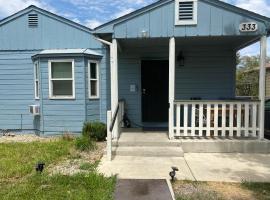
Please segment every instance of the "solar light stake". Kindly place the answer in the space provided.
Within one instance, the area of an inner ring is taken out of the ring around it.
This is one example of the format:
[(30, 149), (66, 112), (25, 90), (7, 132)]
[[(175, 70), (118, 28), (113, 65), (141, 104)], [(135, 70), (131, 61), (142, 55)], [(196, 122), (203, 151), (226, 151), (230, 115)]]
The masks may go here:
[(42, 173), (44, 169), (45, 163), (43, 162), (38, 162), (36, 165), (36, 172)]
[(173, 172), (172, 170), (169, 174), (171, 178), (172, 183), (175, 179), (176, 171), (180, 171), (179, 170), (177, 167), (172, 167)]

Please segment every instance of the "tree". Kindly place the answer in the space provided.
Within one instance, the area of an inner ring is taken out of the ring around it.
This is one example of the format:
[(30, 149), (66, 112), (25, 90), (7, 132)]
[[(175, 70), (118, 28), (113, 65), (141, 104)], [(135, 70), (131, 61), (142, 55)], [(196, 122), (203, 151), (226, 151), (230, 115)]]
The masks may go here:
[(239, 96), (258, 96), (259, 72), (258, 74), (259, 64), (259, 56), (254, 56), (248, 57), (250, 56), (239, 57), (239, 62), (237, 71), (236, 76), (236, 95)]
[[(248, 96), (257, 97), (259, 94), (259, 63), (260, 57), (258, 56), (246, 56), (240, 57), (238, 53), (237, 59), (238, 64), (236, 76), (236, 95), (239, 96)], [(270, 59), (268, 56), (267, 61), (268, 63)]]

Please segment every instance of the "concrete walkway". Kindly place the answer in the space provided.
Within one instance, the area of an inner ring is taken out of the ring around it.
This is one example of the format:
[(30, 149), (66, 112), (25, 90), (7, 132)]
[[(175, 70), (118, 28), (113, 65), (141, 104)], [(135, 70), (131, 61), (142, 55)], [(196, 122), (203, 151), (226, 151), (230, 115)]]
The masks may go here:
[(240, 182), (244, 180), (258, 182), (270, 182), (270, 154), (233, 154), (211, 153), (205, 153), (201, 154), (197, 153), (186, 153), (183, 158), (179, 157), (176, 158), (172, 157), (169, 158), (165, 157), (139, 157), (117, 156), (111, 162), (107, 160), (106, 156), (103, 157), (98, 169), (102, 173), (108, 176), (117, 174), (120, 179), (163, 179), (170, 178), (168, 174), (172, 166), (176, 166), (180, 170), (177, 175), (177, 179), (184, 180), (212, 181), (233, 182)]

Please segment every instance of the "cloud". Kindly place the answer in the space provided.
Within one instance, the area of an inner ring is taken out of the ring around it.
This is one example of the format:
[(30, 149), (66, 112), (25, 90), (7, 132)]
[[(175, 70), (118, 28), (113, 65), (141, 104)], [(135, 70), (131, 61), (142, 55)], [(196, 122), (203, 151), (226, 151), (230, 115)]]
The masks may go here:
[(134, 9), (132, 8), (126, 8), (128, 9), (124, 9), (114, 15), (113, 18), (118, 18), (130, 13), (134, 11)]
[(263, 15), (268, 16), (270, 17), (270, 1), (268, 0), (223, 0), (224, 2), (229, 3), (241, 8)]
[(44, 9), (48, 10), (52, 12), (55, 12), (55, 9), (54, 9), (48, 5), (48, 4), (43, 1), (39, 0), (7, 0), (0, 0), (0, 18), (2, 18), (8, 16), (17, 12), (31, 5), (35, 5)]
[(86, 20), (84, 24), (88, 27), (92, 29), (97, 27), (103, 23), (98, 20), (94, 19), (92, 20)]
[(112, 19), (120, 17), (133, 11), (140, 8), (157, 1), (158, 0), (60, 0), (68, 4), (72, 5), (77, 9), (81, 10), (84, 15), (89, 19), (89, 13), (91, 13), (92, 20), (93, 19), (97, 19), (100, 21), (104, 22), (112, 20)]

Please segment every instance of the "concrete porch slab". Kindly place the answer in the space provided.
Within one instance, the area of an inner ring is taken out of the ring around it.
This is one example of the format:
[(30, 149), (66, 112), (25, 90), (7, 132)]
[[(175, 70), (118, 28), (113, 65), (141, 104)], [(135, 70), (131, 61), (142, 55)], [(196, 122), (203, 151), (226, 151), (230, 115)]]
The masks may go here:
[(181, 141), (181, 145), (184, 152), (185, 153), (261, 153), (266, 154), (270, 153), (270, 141), (268, 140), (247, 139), (225, 138), (193, 138), (191, 139), (180, 139)]
[(108, 161), (106, 155), (102, 159), (98, 169), (99, 172), (107, 176), (118, 175), (118, 178), (125, 179), (170, 179), (169, 172), (171, 171), (171, 167), (174, 166), (179, 168), (179, 171), (176, 176), (180, 179), (194, 180), (183, 157), (153, 157), (148, 157), (126, 156), (118, 156), (114, 157), (112, 161)]
[(270, 154), (232, 154), (210, 153), (206, 154), (198, 153), (189, 153), (185, 154), (185, 158), (192, 172), (198, 181), (211, 181), (234, 182), (248, 181), (257, 182), (270, 182)]
[(97, 171), (107, 176), (118, 175), (118, 178), (129, 179), (168, 179), (170, 178), (168, 174), (171, 169), (171, 166), (175, 166), (179, 168), (176, 178), (180, 180), (187, 180), (231, 182), (251, 181), (252, 182), (270, 182), (270, 154), (238, 154), (232, 153), (228, 154), (220, 153), (186, 153), (185, 157), (169, 158), (155, 157), (117, 156), (111, 161), (107, 160), (106, 156), (103, 157)]

